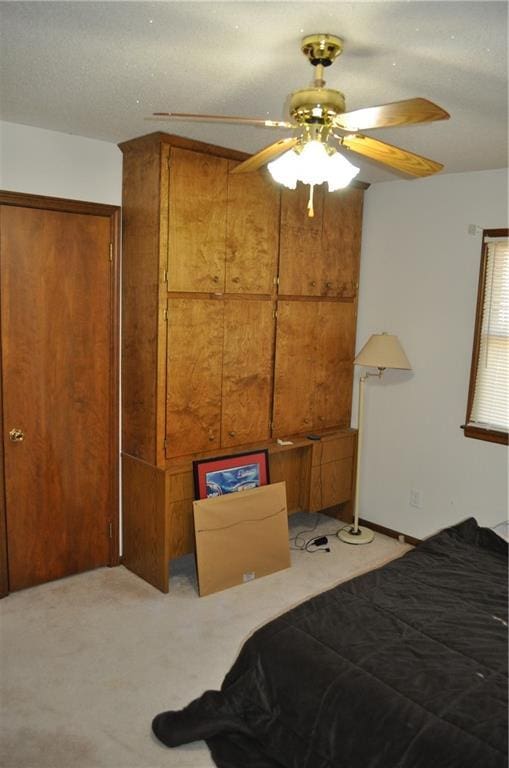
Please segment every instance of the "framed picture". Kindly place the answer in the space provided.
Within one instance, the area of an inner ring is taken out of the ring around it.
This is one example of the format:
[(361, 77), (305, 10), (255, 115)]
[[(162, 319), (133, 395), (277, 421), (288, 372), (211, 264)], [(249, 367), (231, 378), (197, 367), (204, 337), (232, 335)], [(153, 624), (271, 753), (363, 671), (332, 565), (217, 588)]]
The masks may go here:
[(193, 461), (193, 467), (195, 491), (195, 499), (203, 499), (240, 491), (264, 485), (269, 484), (268, 450), (264, 449), (245, 453)]

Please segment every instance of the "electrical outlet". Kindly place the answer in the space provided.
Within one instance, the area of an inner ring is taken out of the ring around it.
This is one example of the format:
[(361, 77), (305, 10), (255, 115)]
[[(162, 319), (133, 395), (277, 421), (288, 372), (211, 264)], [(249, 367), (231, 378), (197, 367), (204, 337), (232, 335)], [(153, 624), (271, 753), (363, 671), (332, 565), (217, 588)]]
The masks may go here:
[(415, 489), (411, 489), (410, 494), (409, 502), (411, 506), (416, 507), (414, 508), (422, 509), (423, 505), (423, 494), (422, 490)]

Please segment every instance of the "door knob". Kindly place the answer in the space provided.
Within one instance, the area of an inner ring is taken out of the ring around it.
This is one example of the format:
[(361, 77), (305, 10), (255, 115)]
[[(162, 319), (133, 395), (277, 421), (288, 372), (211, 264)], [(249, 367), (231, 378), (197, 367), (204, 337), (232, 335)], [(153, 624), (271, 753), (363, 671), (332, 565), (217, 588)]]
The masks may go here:
[(17, 428), (12, 428), (9, 433), (9, 439), (13, 442), (19, 442), (23, 441), (25, 436), (23, 431), (21, 429)]

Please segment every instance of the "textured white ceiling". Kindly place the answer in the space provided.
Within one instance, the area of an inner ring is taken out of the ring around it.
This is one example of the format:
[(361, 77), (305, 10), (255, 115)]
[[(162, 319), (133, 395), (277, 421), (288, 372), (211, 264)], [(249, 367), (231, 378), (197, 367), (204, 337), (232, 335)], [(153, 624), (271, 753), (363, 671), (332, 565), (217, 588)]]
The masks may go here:
[[(344, 92), (348, 110), (420, 96), (432, 100), (451, 113), (450, 121), (365, 132), (380, 139), (445, 163), (445, 173), (507, 167), (508, 103), (507, 39), (507, 3), (434, 0), (358, 2), (122, 2), (0, 2), (0, 119), (95, 138), (117, 143), (158, 129), (253, 153), (289, 132), (249, 127), (206, 123), (146, 121), (153, 111), (203, 112), (283, 119), (287, 94), (312, 82), (313, 70), (299, 49), (302, 36), (321, 31), (344, 38), (344, 53), (326, 73), (327, 84)], [(360, 178), (370, 182), (396, 178), (391, 172), (370, 161), (360, 161)]]

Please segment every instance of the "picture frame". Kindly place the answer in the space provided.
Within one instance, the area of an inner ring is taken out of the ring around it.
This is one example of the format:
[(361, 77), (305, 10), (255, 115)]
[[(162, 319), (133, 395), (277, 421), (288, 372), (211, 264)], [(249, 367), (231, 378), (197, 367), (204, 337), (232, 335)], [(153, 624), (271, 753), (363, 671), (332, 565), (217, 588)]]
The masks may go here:
[(195, 499), (203, 499), (249, 489), (270, 483), (269, 474), (268, 449), (259, 450), (193, 461), (193, 470), (195, 494)]

